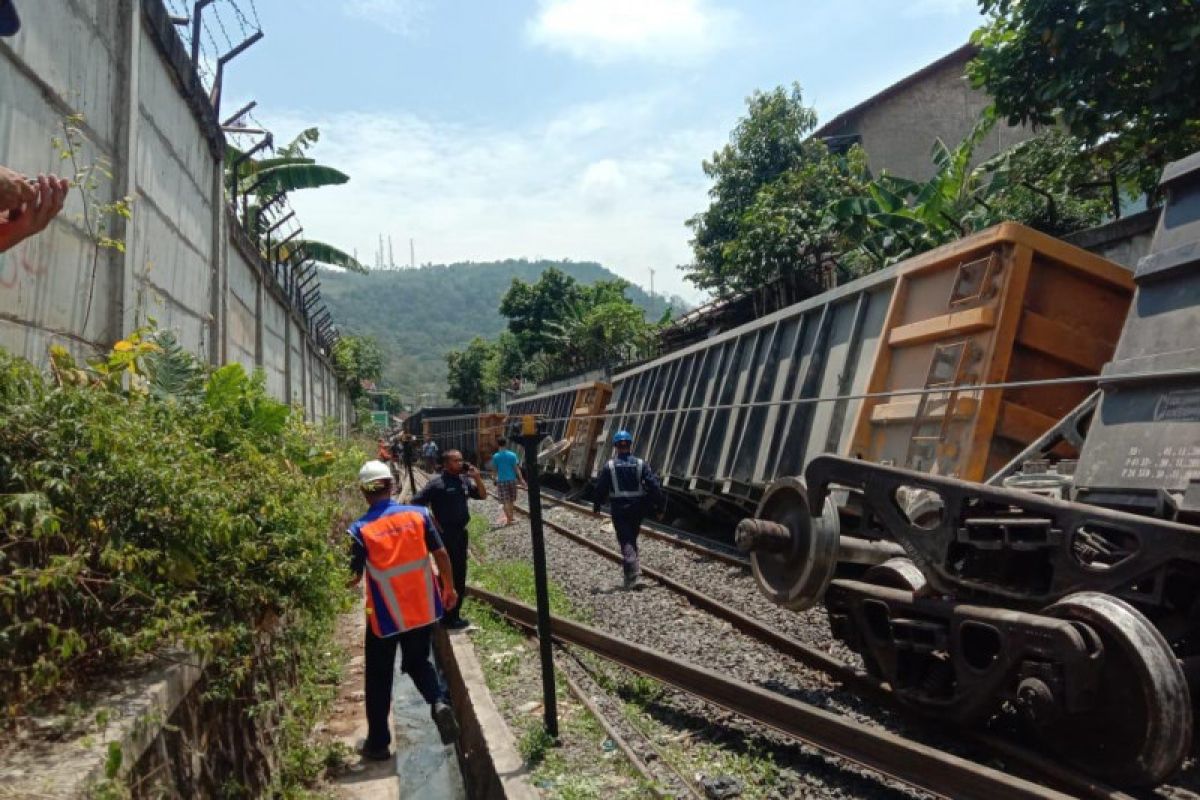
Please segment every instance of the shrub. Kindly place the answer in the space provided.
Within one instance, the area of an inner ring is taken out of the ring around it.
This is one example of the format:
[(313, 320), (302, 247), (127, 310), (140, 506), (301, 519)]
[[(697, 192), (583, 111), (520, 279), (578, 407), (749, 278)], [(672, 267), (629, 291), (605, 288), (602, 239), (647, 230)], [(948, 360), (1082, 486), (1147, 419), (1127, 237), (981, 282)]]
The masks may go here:
[(181, 351), (170, 334), (144, 329), (118, 343), (107, 357), (81, 369), (60, 349), (53, 353), (51, 377), (0, 351), (0, 687), (7, 721), (102, 672), (177, 643), (213, 658), (223, 684), (233, 688), (250, 673), (257, 630), (286, 613), (290, 624), (327, 623), (347, 601), (340, 517), (344, 505), (338, 491), (362, 455), (339, 444), (329, 431), (313, 428), (291, 409), (266, 395), (261, 375), (248, 376), (238, 364), (209, 370)]

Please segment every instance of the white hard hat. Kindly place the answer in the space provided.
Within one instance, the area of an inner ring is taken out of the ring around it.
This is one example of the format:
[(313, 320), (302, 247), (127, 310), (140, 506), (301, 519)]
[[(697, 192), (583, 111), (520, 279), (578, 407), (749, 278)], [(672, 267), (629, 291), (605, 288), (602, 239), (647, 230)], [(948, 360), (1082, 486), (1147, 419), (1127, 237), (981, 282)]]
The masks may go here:
[(393, 477), (389, 468), (384, 462), (377, 460), (372, 460), (365, 463), (360, 470), (358, 474), (358, 480), (361, 486), (382, 481), (391, 481)]

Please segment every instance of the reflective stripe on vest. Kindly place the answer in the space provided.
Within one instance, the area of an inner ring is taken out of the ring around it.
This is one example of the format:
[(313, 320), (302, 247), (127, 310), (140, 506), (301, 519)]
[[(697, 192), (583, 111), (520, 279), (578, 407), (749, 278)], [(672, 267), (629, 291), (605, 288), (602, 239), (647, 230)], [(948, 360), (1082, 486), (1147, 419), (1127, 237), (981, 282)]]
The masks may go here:
[(621, 489), (618, 480), (617, 464), (615, 459), (610, 459), (607, 464), (611, 479), (612, 488), (609, 494), (610, 498), (639, 498), (645, 495), (642, 483), (643, 469), (643, 461), (635, 457), (629, 462), (637, 468), (637, 484), (636, 489), (630, 490)]
[[(362, 526), (360, 532), (367, 554), (366, 570), (367, 574), (366, 601), (372, 631), (378, 636), (390, 635), (425, 626), (437, 620), (441, 613), (430, 555), (425, 543), (425, 519), (422, 511), (392, 511)], [(380, 623), (380, 614), (385, 611), (395, 630), (385, 633)], [(375, 609), (376, 595), (383, 604), (383, 609)]]

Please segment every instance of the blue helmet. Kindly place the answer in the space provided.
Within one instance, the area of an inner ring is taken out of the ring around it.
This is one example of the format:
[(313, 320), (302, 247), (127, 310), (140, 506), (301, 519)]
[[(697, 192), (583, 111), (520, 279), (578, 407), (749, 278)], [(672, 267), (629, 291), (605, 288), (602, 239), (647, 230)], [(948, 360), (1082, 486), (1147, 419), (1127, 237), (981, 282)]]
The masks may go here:
[(624, 442), (625, 443), (632, 443), (633, 438), (629, 432), (625, 430), (620, 430), (614, 435), (613, 440), (614, 445)]

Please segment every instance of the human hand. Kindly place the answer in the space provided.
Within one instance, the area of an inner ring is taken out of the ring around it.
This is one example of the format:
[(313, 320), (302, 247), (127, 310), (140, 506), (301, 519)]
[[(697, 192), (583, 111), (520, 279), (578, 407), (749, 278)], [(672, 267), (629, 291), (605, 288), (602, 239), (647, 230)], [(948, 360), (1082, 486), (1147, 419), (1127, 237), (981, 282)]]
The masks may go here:
[(21, 208), (25, 204), (36, 201), (37, 196), (36, 187), (22, 175), (8, 168), (0, 166), (0, 212)]
[(442, 586), (441, 595), (444, 609), (453, 609), (458, 600), (458, 596), (454, 586), (451, 584)]
[(35, 184), (26, 184), (34, 193), (33, 199), (5, 209), (6, 213), (0, 213), (0, 252), (10, 249), (23, 240), (43, 230), (62, 209), (69, 189), (69, 182), (65, 179), (54, 176), (39, 175)]

